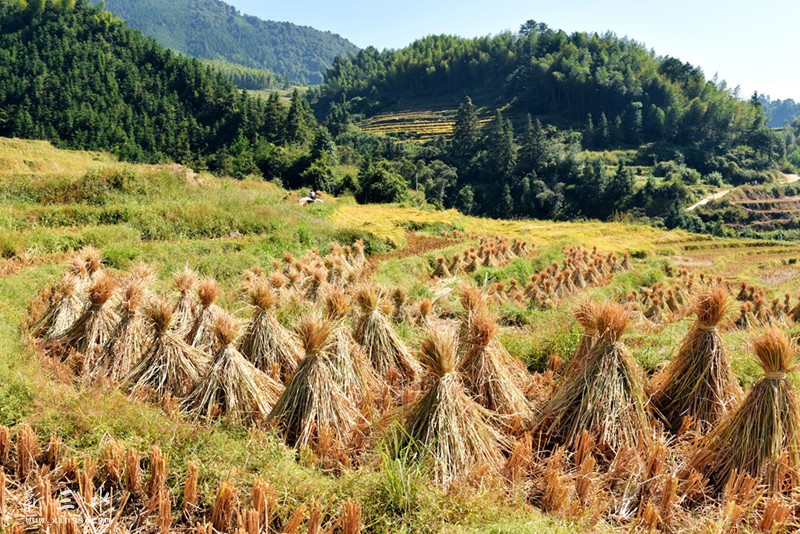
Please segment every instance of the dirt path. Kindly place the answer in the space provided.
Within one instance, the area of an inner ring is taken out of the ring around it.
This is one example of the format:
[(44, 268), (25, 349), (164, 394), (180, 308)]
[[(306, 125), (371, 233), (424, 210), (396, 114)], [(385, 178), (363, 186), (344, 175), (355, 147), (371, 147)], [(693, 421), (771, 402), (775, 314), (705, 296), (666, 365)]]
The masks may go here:
[[(701, 206), (705, 205), (714, 200), (720, 199), (725, 196), (733, 190), (728, 188), (727, 190), (723, 190), (708, 196), (704, 198), (695, 204), (686, 209), (689, 211), (693, 211), (697, 208)], [(800, 175), (794, 174), (789, 174), (781, 173), (784, 179), (786, 184), (794, 183), (800, 181)]]
[(714, 200), (720, 199), (730, 193), (731, 189), (726, 189), (713, 194), (706, 197), (701, 200), (695, 204), (686, 209), (689, 211), (693, 211), (697, 208), (701, 206), (705, 205)]

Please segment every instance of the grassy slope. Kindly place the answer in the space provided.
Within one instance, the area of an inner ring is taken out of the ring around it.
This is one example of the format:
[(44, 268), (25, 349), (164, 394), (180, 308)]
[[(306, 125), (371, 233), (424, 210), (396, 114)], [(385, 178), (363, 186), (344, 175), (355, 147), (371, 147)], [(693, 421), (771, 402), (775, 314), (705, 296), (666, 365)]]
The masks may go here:
[[(220, 479), (231, 478), (244, 489), (257, 472), (283, 490), (284, 515), (315, 498), (326, 504), (354, 496), (363, 503), (368, 524), (378, 531), (423, 530), (516, 532), (571, 531), (577, 526), (542, 517), (534, 510), (507, 502), (524, 502), (521, 495), (501, 496), (491, 490), (462, 492), (445, 496), (413, 477), (410, 511), (400, 516), (397, 504), (410, 495), (391, 482), (392, 468), (379, 469), (380, 457), (359, 471), (332, 478), (295, 461), (293, 452), (265, 433), (232, 427), (192, 425), (158, 408), (129, 400), (117, 390), (79, 386), (66, 380), (64, 371), (36, 357), (20, 342), (19, 329), (28, 303), (43, 286), (57, 277), (66, 268), (67, 252), (88, 243), (100, 247), (112, 268), (126, 268), (132, 260), (151, 262), (163, 279), (186, 263), (218, 279), (223, 287), (222, 305), (238, 310), (236, 291), (243, 270), (257, 264), (269, 268), (270, 261), (288, 251), (297, 252), (337, 239), (345, 243), (365, 235), (374, 251), (385, 251), (375, 278), (386, 285), (406, 285), (415, 297), (438, 295), (444, 307), (453, 305), (452, 286), (428, 284), (429, 263), (436, 254), (460, 251), (464, 246), (441, 241), (444, 250), (415, 249), (408, 230), (431, 236), (453, 228), (477, 234), (503, 234), (531, 241), (540, 253), (533, 261), (518, 260), (502, 270), (481, 270), (473, 276), (481, 281), (525, 277), (559, 256), (561, 245), (575, 244), (636, 253), (636, 271), (618, 277), (611, 286), (591, 291), (598, 297), (617, 295), (658, 279), (666, 261), (711, 273), (743, 277), (783, 292), (800, 289), (800, 271), (793, 262), (800, 252), (800, 247), (756, 242), (725, 240), (659, 230), (642, 225), (482, 220), (456, 214), (392, 206), (357, 206), (346, 200), (332, 201), (310, 211), (298, 208), (287, 194), (269, 184), (189, 177), (181, 168), (133, 167), (116, 163), (105, 155), (57, 151), (44, 142), (0, 141), (0, 250), (5, 258), (0, 260), (0, 424), (10, 425), (27, 419), (44, 439), (50, 432), (60, 435), (72, 450), (96, 452), (110, 436), (146, 451), (151, 443), (159, 443), (171, 456), (170, 482), (177, 486), (187, 461), (197, 459), (201, 467), (201, 483), (211, 495)], [(513, 354), (540, 368), (552, 352), (568, 358), (578, 337), (567, 304), (551, 312), (527, 312), (517, 319), (526, 325), (518, 333), (504, 332), (504, 340)], [(669, 357), (689, 324), (684, 320), (655, 335), (633, 331), (627, 339), (636, 357), (650, 370)], [(735, 332), (724, 335), (743, 383), (751, 383), (756, 373), (742, 334)], [(389, 252), (381, 244), (393, 243), (401, 250)]]

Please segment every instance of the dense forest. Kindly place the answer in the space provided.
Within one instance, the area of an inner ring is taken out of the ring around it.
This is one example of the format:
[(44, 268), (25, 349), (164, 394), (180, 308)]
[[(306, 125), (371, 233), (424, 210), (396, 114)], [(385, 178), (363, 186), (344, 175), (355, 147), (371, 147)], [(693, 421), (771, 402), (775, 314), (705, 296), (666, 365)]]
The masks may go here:
[[(562, 218), (583, 216), (603, 218), (630, 211), (652, 217), (671, 218), (672, 223), (702, 229), (698, 222), (675, 208), (688, 200), (688, 187), (701, 183), (714, 185), (769, 181), (777, 168), (791, 169), (800, 163), (794, 133), (768, 130), (763, 105), (757, 94), (745, 101), (723, 83), (706, 79), (700, 69), (671, 57), (658, 57), (637, 42), (607, 34), (566, 33), (529, 20), (518, 33), (470, 39), (447, 36), (427, 36), (404, 49), (382, 51), (369, 48), (347, 58), (337, 58), (318, 91), (315, 106), (319, 115), (329, 117), (334, 132), (344, 115), (350, 121), (389, 107), (413, 106), (414, 100), (460, 102), (454, 134), (447, 142), (432, 143), (427, 149), (452, 169), (450, 182), (438, 185), (441, 204), (486, 214)], [(585, 150), (636, 149), (636, 157), (613, 169), (605, 169), (601, 159), (586, 154)], [(484, 108), (504, 110), (485, 128), (479, 128), (478, 110), (468, 95), (480, 95)], [(640, 188), (625, 163), (651, 167), (652, 175)]]
[(226, 78), (239, 88), (242, 89), (256, 91), (274, 89), (286, 86), (286, 82), (274, 73), (268, 70), (251, 68), (219, 60), (202, 60), (203, 63), (210, 66), (220, 72)]
[[(399, 101), (427, 97), (448, 92), (464, 95), (490, 94), (497, 106), (508, 105), (515, 113), (547, 117), (554, 122), (583, 132), (584, 146), (592, 148), (636, 147), (649, 142), (678, 147), (691, 165), (705, 172), (721, 171), (732, 164), (724, 155), (741, 144), (753, 146), (760, 152), (770, 151), (773, 140), (762, 130), (766, 120), (760, 106), (734, 97), (725, 85), (707, 80), (700, 69), (673, 58), (658, 58), (639, 43), (610, 34), (565, 33), (532, 21), (525, 24), (518, 34), (505, 33), (492, 37), (469, 39), (447, 36), (431, 36), (416, 42), (404, 49), (379, 52), (373, 48), (363, 50), (348, 59), (338, 58), (326, 73), (319, 100), (322, 113), (333, 103), (350, 101), (354, 113), (368, 113)], [(772, 158), (756, 156), (766, 163)]]
[(796, 118), (800, 117), (800, 103), (796, 102), (792, 99), (780, 100), (781, 99), (773, 100), (768, 96), (761, 95), (760, 100), (768, 120), (768, 126), (776, 128), (782, 127), (787, 123), (792, 123)]
[(294, 83), (317, 84), (322, 81), (322, 74), (331, 64), (334, 57), (357, 51), (357, 47), (339, 35), (285, 22), (265, 21), (253, 16), (242, 15), (233, 7), (219, 0), (104, 0), (105, 8), (148, 36), (152, 37), (165, 46), (198, 58), (220, 60), (253, 68), (269, 70)]
[(291, 110), (285, 109), (276, 96), (267, 100), (249, 97), (241, 92), (216, 69), (171, 51), (131, 29), (123, 22), (83, 1), (30, 1), (25, 5), (15, 1), (1, 0), (0, 5), (0, 135), (48, 139), (69, 148), (108, 150), (130, 161), (174, 161), (236, 175), (254, 171), (252, 161), (256, 146), (263, 148), (270, 142), (283, 143), (287, 135), (293, 141), (304, 142), (315, 122), (307, 103), (297, 94)]
[[(784, 131), (769, 131), (760, 101), (735, 99), (723, 86), (704, 80), (699, 71), (676, 61), (655, 59), (638, 45), (607, 36), (590, 38), (605, 47), (599, 57), (615, 65), (602, 75), (625, 86), (607, 92), (570, 88), (539, 64), (540, 46), (566, 62), (577, 36), (563, 40), (540, 25), (527, 25), (521, 34), (481, 39), (429, 38), (411, 47), (418, 51), (429, 45), (430, 56), (451, 66), (440, 75), (428, 67), (402, 76), (388, 58), (414, 53), (365, 51), (347, 60), (337, 59), (324, 87), (307, 97), (296, 89), (287, 104), (277, 93), (259, 99), (237, 89), (219, 68), (169, 50), (86, 0), (0, 0), (0, 136), (48, 139), (66, 148), (107, 150), (126, 160), (152, 162), (174, 161), (232, 177), (260, 176), (292, 188), (308, 187), (334, 194), (352, 194), (360, 202), (405, 202), (457, 208), (468, 214), (556, 219), (630, 217), (700, 231), (713, 231), (704, 220), (683, 210), (695, 185), (769, 181), (780, 167), (790, 171), (800, 165), (800, 121)], [(519, 96), (508, 100), (487, 124), (469, 96), (459, 96), (453, 134), (420, 144), (371, 133), (356, 126), (357, 116), (390, 93), (389, 79), (402, 79), (407, 83), (390, 90), (409, 95), (431, 93), (438, 87), (484, 94), (488, 89)], [(665, 127), (657, 136), (639, 112), (655, 104)], [(611, 158), (598, 148), (629, 147)], [(381, 87), (363, 83), (380, 70)], [(563, 106), (561, 128), (548, 120)], [(585, 84), (598, 84), (599, 66)], [(530, 56), (522, 63), (515, 57), (527, 50)], [(548, 105), (547, 94), (562, 104)], [(506, 82), (494, 87), (497, 76)], [(494, 64), (494, 56), (508, 59)], [(577, 119), (585, 111), (586, 122)]]

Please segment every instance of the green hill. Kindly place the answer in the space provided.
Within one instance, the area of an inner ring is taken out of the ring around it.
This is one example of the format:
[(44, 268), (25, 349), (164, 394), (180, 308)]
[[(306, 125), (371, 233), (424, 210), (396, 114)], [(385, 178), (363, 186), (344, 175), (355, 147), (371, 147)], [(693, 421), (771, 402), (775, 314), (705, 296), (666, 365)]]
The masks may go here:
[(334, 57), (358, 51), (357, 47), (345, 39), (335, 34), (285, 22), (266, 21), (252, 16), (243, 15), (233, 7), (218, 0), (106, 0), (104, 7), (137, 29), (168, 47), (198, 58), (222, 60), (249, 67), (270, 70), (293, 83), (316, 84), (322, 82), (322, 74), (331, 64)]
[(725, 85), (707, 80), (700, 69), (672, 57), (657, 57), (642, 44), (610, 34), (565, 33), (531, 21), (517, 33), (469, 39), (443, 35), (426, 37), (403, 49), (379, 52), (373, 48), (362, 50), (352, 59), (338, 58), (326, 73), (319, 106), (324, 114), (329, 104), (346, 98), (352, 102), (354, 112), (371, 115), (381, 110), (414, 107), (415, 101), (436, 98), (453, 109), (468, 95), (491, 108), (543, 117), (560, 127), (584, 131), (583, 146), (603, 149), (622, 146), (637, 147), (643, 143), (654, 142), (680, 147), (689, 159), (707, 166), (714, 157), (748, 139), (749, 134), (764, 124), (764, 116), (759, 107), (735, 98)]
[(313, 117), (297, 95), (291, 122), (287, 126), (289, 110), (275, 97), (268, 100), (247, 96), (225, 79), (221, 71), (168, 49), (128, 27), (123, 21), (84, 2), (65, 9), (48, 3), (24, 8), (15, 2), (0, 2), (0, 135), (50, 140), (63, 147), (110, 151), (127, 160), (149, 162), (172, 161), (240, 176), (256, 172), (253, 154), (257, 145), (267, 151), (266, 143), (303, 142), (309, 135), (307, 128), (313, 126)]

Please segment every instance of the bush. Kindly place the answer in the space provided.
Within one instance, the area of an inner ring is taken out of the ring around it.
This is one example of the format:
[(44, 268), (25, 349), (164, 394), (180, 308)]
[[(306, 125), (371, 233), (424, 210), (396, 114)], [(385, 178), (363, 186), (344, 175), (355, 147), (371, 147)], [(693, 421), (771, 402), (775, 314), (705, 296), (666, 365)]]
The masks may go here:
[(402, 201), (408, 195), (408, 185), (405, 179), (400, 175), (394, 171), (388, 162), (384, 161), (376, 165), (371, 166), (361, 172), (359, 176), (360, 189), (356, 197), (358, 203), (389, 203)]

